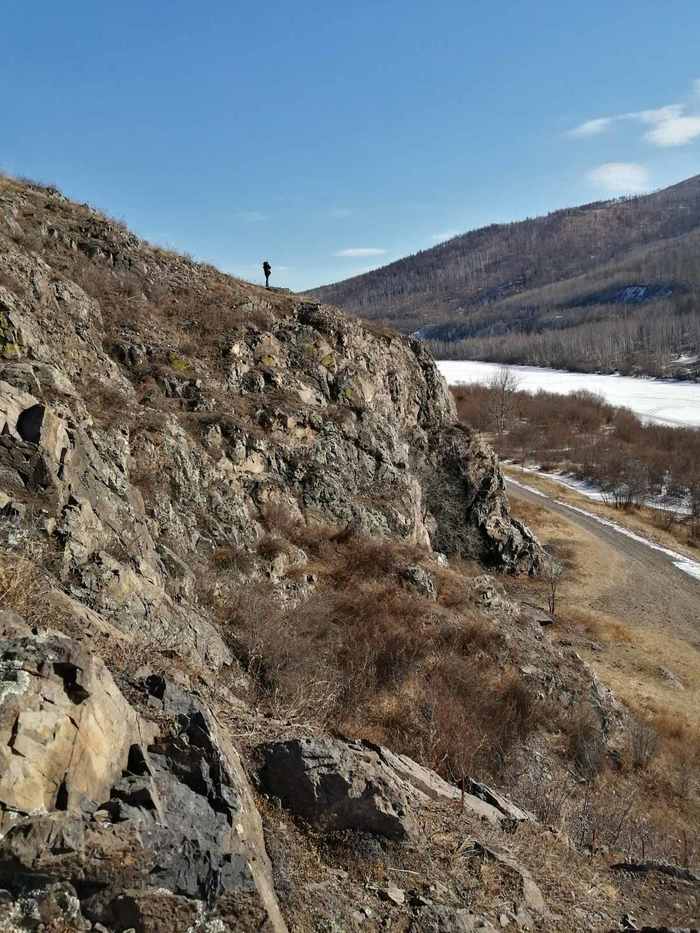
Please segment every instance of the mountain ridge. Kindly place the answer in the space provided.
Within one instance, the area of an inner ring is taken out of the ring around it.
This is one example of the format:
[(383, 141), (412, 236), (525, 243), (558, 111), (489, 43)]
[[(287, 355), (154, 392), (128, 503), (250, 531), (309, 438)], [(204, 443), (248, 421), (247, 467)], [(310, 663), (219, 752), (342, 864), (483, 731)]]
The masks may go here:
[[(601, 323), (599, 343), (608, 337), (617, 302), (607, 299), (610, 288), (656, 288), (654, 316), (672, 325), (685, 315), (672, 339), (660, 333), (652, 340), (658, 374), (676, 353), (695, 352), (700, 330), (694, 303), (700, 287), (696, 240), (700, 234), (700, 175), (648, 195), (588, 203), (509, 224), (495, 224), (461, 234), (445, 242), (362, 275), (309, 291), (309, 295), (333, 302), (351, 312), (398, 327), (402, 331), (419, 333), (439, 356), (458, 354), (475, 358), (585, 368), (601, 367), (592, 343), (585, 351), (558, 348), (552, 338), (536, 339), (556, 331), (559, 342), (580, 337), (580, 328)], [(640, 361), (639, 354), (651, 351), (640, 332), (648, 322), (641, 311), (624, 327), (613, 328), (618, 345), (604, 365), (612, 369), (652, 368), (649, 359)], [(597, 310), (583, 315), (579, 310), (586, 291), (593, 300), (586, 303)], [(666, 294), (658, 294), (658, 285), (666, 285)], [(502, 339), (512, 335), (510, 348)], [(488, 340), (499, 337), (496, 347)]]

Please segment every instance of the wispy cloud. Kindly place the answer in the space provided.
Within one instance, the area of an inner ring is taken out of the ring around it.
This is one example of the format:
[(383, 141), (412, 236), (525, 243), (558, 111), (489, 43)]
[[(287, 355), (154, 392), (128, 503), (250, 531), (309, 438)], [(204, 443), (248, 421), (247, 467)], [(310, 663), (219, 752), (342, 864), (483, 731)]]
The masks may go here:
[(458, 235), (459, 235), (459, 231), (449, 231), (438, 232), (431, 234), (431, 238), (433, 241), (440, 242), (448, 240)]
[(349, 258), (353, 258), (374, 256), (378, 256), (386, 254), (386, 249), (379, 248), (359, 247), (348, 248), (337, 251), (333, 255), (336, 257)]
[(655, 146), (664, 148), (685, 145), (700, 137), (700, 104), (697, 99), (700, 95), (700, 78), (693, 82), (693, 98), (685, 103), (675, 103), (656, 108), (591, 119), (573, 128), (568, 134), (572, 138), (587, 138), (602, 135), (616, 125), (625, 122), (637, 123), (650, 128), (643, 135), (644, 140)]
[(599, 135), (606, 131), (614, 122), (618, 118), (608, 117), (590, 119), (571, 130), (568, 135), (575, 138), (585, 138)]
[(236, 216), (243, 221), (254, 223), (263, 221), (267, 219), (267, 215), (257, 210), (240, 210), (236, 212)]
[(590, 182), (607, 193), (620, 195), (641, 193), (650, 190), (650, 177), (648, 171), (643, 165), (635, 163), (609, 162), (601, 165), (589, 171), (586, 176)]

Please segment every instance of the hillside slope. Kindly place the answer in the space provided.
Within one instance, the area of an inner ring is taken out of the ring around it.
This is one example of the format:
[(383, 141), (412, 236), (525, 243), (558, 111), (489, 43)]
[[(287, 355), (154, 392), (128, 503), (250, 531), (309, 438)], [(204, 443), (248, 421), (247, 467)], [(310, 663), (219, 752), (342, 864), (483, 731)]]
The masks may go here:
[(643, 197), (595, 203), (508, 225), (495, 225), (474, 231), (364, 275), (317, 289), (310, 293), (369, 319), (385, 321), (405, 331), (417, 331), (439, 354), (590, 369), (603, 368), (662, 372), (675, 356), (697, 354), (700, 333), (698, 241), (700, 234), (700, 175), (672, 187)]
[[(638, 775), (628, 751), (633, 717), (594, 676), (569, 641), (558, 643), (547, 635), (548, 614), (510, 599), (501, 580), (532, 581), (547, 559), (527, 527), (511, 517), (497, 458), (481, 436), (457, 420), (454, 403), (430, 355), (418, 341), (371, 327), (308, 299), (266, 291), (141, 241), (121, 225), (48, 187), (4, 179), (0, 181), (0, 889), (0, 929), (152, 933), (356, 930), (453, 931), (502, 929), (610, 930), (625, 909), (658, 922), (691, 917), (685, 876), (637, 878), (612, 866), (617, 859), (673, 856), (695, 802), (694, 784), (674, 813), (648, 818), (648, 794), (659, 792), (661, 773)], [(589, 782), (608, 772), (615, 790), (600, 783), (600, 816), (591, 819)], [(619, 793), (626, 810), (608, 819)], [(622, 852), (614, 826), (631, 838)]]

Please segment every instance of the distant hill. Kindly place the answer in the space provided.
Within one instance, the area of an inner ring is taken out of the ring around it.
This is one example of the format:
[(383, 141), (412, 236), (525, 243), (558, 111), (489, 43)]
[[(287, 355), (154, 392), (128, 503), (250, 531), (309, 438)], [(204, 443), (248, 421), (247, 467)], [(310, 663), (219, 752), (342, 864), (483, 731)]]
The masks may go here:
[(512, 224), (487, 226), (363, 275), (314, 290), (311, 294), (369, 319), (381, 321), (428, 340), (436, 355), (560, 366), (584, 370), (597, 369), (698, 375), (691, 361), (700, 348), (700, 175), (647, 196), (592, 203)]

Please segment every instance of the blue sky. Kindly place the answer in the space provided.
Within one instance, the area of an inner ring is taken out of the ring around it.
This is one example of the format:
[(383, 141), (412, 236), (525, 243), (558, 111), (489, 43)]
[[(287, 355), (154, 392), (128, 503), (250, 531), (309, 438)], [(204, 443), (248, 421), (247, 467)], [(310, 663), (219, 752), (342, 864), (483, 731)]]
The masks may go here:
[(448, 235), (490, 223), (531, 216), (564, 206), (663, 186), (700, 172), (700, 7), (698, 0), (589, 0), (584, 4), (559, 0), (400, 0), (356, 0), (352, 3), (212, 0), (196, 3), (191, 0), (122, 0), (116, 7), (83, 0), (14, 2), (3, 8), (3, 54), (0, 60), (0, 166), (8, 172), (54, 182), (73, 198), (89, 202), (122, 219), (146, 239), (184, 250), (252, 280), (260, 280), (259, 265), (267, 257), (273, 265), (273, 283), (299, 289), (346, 277), (431, 245)]

